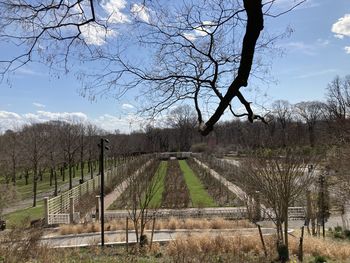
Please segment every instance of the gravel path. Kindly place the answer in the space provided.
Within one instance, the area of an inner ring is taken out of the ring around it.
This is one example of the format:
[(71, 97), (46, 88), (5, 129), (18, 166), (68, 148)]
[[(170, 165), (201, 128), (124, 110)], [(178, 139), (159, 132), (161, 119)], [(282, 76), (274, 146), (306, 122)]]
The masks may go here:
[[(107, 210), (109, 206), (113, 204), (113, 202), (119, 198), (122, 193), (126, 190), (130, 183), (130, 179), (128, 177), (127, 179), (117, 186), (115, 188), (112, 192), (105, 196), (104, 201), (104, 206)], [(136, 171), (132, 178), (135, 176), (137, 177), (138, 176), (150, 165), (151, 161), (148, 161), (147, 163), (143, 165), (140, 169)]]

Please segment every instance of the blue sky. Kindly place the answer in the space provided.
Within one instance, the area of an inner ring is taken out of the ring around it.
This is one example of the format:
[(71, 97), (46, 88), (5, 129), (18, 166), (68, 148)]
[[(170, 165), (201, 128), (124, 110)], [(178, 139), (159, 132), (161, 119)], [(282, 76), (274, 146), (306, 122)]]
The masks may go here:
[[(288, 25), (294, 30), (291, 36), (280, 41), (276, 44), (285, 50), (281, 57), (274, 58), (271, 67), (271, 75), (277, 82), (260, 86), (261, 92), (266, 93), (269, 101), (280, 99), (288, 100), (292, 103), (310, 100), (324, 100), (327, 84), (337, 75), (343, 76), (349, 74), (350, 62), (350, 2), (342, 0), (314, 0), (278, 18), (266, 18), (265, 27), (269, 32), (274, 33), (283, 32)], [(37, 121), (75, 117), (82, 120), (88, 120), (109, 130), (119, 129), (123, 132), (141, 128), (143, 124), (142, 119), (135, 115), (137, 106), (133, 93), (129, 94), (118, 101), (112, 98), (98, 98), (93, 102), (79, 95), (80, 83), (73, 74), (54, 76), (47, 67), (37, 64), (28, 64), (12, 75), (10, 86), (6, 82), (0, 83), (0, 130), (11, 128), (17, 123), (21, 124), (28, 121)], [(13, 50), (0, 49), (0, 58), (8, 52), (16, 52)], [(279, 0), (280, 7), (291, 1)], [(117, 0), (110, 0), (110, 2), (120, 2)], [(129, 5), (125, 5), (126, 10)]]

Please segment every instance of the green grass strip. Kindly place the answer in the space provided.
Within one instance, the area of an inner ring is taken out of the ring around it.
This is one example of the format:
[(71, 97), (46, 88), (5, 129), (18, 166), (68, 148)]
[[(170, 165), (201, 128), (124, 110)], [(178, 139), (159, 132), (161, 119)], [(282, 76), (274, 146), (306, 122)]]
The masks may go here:
[(179, 160), (180, 167), (184, 175), (184, 178), (190, 193), (190, 197), (192, 202), (193, 207), (216, 207), (217, 205), (213, 199), (204, 188), (204, 187), (200, 180), (195, 174), (189, 166), (185, 160)]
[(11, 213), (4, 216), (6, 220), (9, 227), (16, 226), (21, 226), (25, 220), (27, 224), (28, 223), (32, 220), (38, 219), (44, 217), (44, 203), (43, 201), (39, 201), (36, 207), (33, 207), (20, 210)]
[(155, 187), (156, 191), (150, 202), (149, 207), (152, 208), (159, 208), (161, 204), (162, 200), (163, 193), (165, 188), (165, 179), (167, 172), (167, 168), (168, 162), (166, 161), (162, 161), (160, 164), (154, 177), (154, 180), (156, 180), (156, 184), (157, 184)]

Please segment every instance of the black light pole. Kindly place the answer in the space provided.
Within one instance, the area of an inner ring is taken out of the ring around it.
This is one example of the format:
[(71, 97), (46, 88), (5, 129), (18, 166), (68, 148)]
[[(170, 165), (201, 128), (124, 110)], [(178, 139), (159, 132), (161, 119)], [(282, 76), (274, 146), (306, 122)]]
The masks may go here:
[(98, 145), (100, 148), (100, 172), (101, 176), (100, 180), (101, 180), (100, 188), (100, 192), (101, 210), (101, 246), (104, 247), (104, 149), (109, 150), (109, 147), (104, 145), (106, 144), (104, 143), (109, 143), (108, 139), (102, 138), (101, 137), (100, 144)]
[(321, 175), (320, 178), (321, 197), (321, 210), (322, 228), (323, 238), (325, 238), (325, 195), (325, 179), (324, 175)]

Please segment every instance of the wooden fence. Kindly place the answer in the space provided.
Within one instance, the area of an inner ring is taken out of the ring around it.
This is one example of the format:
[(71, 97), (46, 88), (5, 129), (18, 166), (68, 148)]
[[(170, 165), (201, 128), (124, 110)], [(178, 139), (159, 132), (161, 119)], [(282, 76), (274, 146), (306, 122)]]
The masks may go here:
[[(56, 224), (69, 224), (74, 216), (71, 212), (75, 210), (71, 207), (76, 203), (82, 195), (89, 193), (93, 193), (97, 191), (100, 187), (100, 175), (96, 175), (93, 179), (90, 179), (83, 183), (55, 197), (51, 198), (44, 198), (45, 220), (47, 225)], [(133, 163), (132, 161), (138, 159), (133, 157), (130, 161), (105, 171), (105, 185), (108, 186), (111, 184), (113, 178), (115, 177), (124, 175), (126, 172), (127, 166)]]

